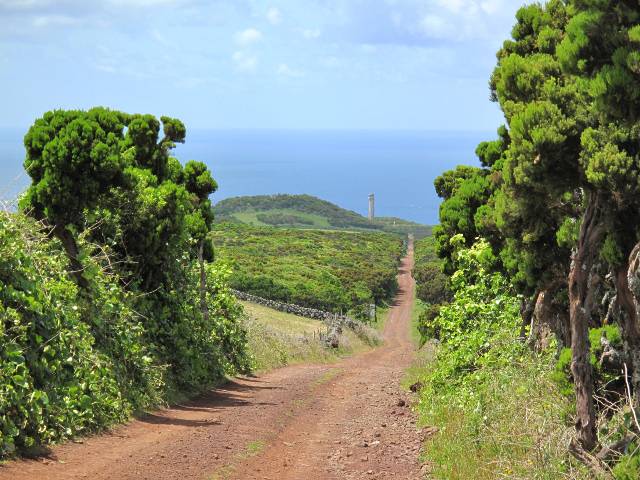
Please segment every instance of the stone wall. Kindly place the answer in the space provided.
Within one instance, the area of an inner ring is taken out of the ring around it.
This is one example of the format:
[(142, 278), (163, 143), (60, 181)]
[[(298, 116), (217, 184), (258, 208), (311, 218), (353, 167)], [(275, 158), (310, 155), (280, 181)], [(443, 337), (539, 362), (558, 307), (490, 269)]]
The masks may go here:
[(282, 302), (267, 299), (236, 290), (230, 290), (238, 299), (254, 303), (280, 311), (308, 318), (319, 320), (324, 322), (330, 326), (337, 324), (351, 329), (356, 330), (364, 326), (362, 323), (349, 317), (320, 310)]

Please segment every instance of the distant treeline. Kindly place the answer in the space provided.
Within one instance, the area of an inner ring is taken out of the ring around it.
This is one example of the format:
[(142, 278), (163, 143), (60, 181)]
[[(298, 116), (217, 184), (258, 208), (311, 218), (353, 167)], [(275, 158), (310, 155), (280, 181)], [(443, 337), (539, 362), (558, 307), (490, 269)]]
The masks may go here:
[(255, 216), (258, 220), (266, 224), (275, 226), (298, 225), (296, 224), (305, 225), (314, 225), (314, 221), (297, 215), (274, 212), (272, 213), (259, 213)]
[(241, 212), (249, 210), (262, 211), (280, 209), (289, 209), (320, 216), (325, 217), (331, 226), (342, 228), (347, 227), (369, 229), (382, 229), (377, 225), (373, 224), (360, 214), (339, 207), (327, 201), (308, 195), (297, 195), (280, 194), (276, 195), (245, 196), (227, 199), (216, 204), (214, 208), (215, 213), (221, 218), (226, 218), (237, 212)]

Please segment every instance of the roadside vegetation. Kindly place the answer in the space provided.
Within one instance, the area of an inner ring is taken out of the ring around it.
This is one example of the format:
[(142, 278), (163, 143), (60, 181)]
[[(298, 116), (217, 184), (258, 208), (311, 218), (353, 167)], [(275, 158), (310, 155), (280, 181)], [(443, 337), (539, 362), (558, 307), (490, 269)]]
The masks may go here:
[(231, 266), (233, 271), (229, 284), (235, 289), (265, 298), (336, 312), (348, 313), (368, 322), (370, 303), (379, 305), (391, 301), (397, 289), (397, 267), (404, 250), (403, 240), (397, 236), (384, 233), (281, 229), (266, 227), (255, 227), (234, 223), (216, 224), (211, 234), (218, 260)]
[[(179, 120), (95, 108), (88, 111), (53, 111), (36, 120), (25, 136), (25, 167), (33, 182), (21, 198), (18, 212), (0, 212), (0, 457), (39, 452), (49, 444), (104, 429), (144, 411), (204, 391), (232, 374), (273, 368), (302, 361), (327, 362), (379, 343), (379, 333), (366, 326), (355, 332), (344, 330), (339, 336), (338, 348), (328, 348), (320, 338), (327, 330), (324, 324), (237, 301), (230, 287), (259, 295), (368, 318), (369, 304), (389, 302), (396, 290), (396, 267), (404, 248), (401, 237), (379, 232), (302, 231), (252, 227), (240, 224), (214, 224), (210, 196), (218, 187), (204, 163), (193, 161), (183, 164), (170, 155), (176, 143), (183, 142), (187, 131)], [(292, 219), (270, 216), (263, 219), (274, 224)], [(215, 241), (218, 261), (213, 262)]]
[(183, 166), (169, 154), (175, 143), (185, 140), (185, 128), (179, 120), (163, 117), (160, 121), (149, 115), (130, 115), (97, 107), (89, 111), (54, 111), (37, 120), (25, 136), (26, 157), (25, 168), (33, 180), (16, 213), (0, 213), (0, 457), (29, 451), (63, 439), (100, 430), (145, 409), (165, 403), (175, 396), (200, 392), (228, 375), (248, 370), (251, 362), (246, 349), (246, 334), (240, 321), (241, 308), (228, 289), (229, 270), (223, 265), (212, 265), (212, 246), (208, 235), (212, 222), (209, 196), (217, 187), (204, 163), (190, 162)]
[(638, 76), (639, 14), (636, 3), (607, 1), (594, 2), (553, 0), (520, 8), (511, 38), (503, 43), (490, 83), (492, 96), (504, 113), (507, 125), (499, 128), (497, 140), (481, 143), (476, 151), (482, 167), (461, 166), (436, 178), (435, 189), (443, 201), (433, 247), (448, 278), (442, 279), (432, 265), (429, 241), (418, 244), (416, 274), (419, 295), (427, 303), (419, 319), (420, 333), (436, 357), (420, 369), (422, 421), (439, 429), (426, 443), (426, 455), (436, 478), (598, 478), (631, 480), (640, 477), (640, 301), (640, 242), (638, 190), (640, 171)]
[(293, 195), (279, 194), (277, 195), (267, 195), (238, 197), (222, 200), (215, 205), (214, 210), (216, 217), (219, 221), (229, 221), (243, 223), (254, 226), (273, 226), (291, 228), (301, 228), (378, 231), (383, 231), (404, 236), (412, 233), (417, 239), (431, 234), (432, 227), (397, 218), (385, 217), (378, 217), (371, 221), (358, 213), (344, 209), (327, 201), (308, 195)]

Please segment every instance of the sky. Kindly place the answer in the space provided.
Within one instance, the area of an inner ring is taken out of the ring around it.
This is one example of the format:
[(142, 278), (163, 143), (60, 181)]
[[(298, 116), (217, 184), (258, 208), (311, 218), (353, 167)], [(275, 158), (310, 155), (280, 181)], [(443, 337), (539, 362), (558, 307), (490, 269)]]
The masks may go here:
[(495, 53), (510, 32), (520, 0), (43, 0), (0, 0), (0, 126), (26, 128), (45, 111), (58, 108), (88, 108), (99, 104), (131, 113), (148, 113), (178, 117), (190, 128), (243, 129), (390, 129), (407, 130), (492, 131), (504, 121), (498, 107), (489, 100), (488, 80), (495, 63)]

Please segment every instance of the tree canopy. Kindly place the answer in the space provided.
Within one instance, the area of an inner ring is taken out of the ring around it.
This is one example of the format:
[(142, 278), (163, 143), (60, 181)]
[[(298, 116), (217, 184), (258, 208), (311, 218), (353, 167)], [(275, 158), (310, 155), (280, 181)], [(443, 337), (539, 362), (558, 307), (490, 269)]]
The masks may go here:
[[(54, 234), (61, 239), (76, 271), (82, 271), (75, 235), (87, 229), (91, 238), (99, 244), (109, 246), (121, 262), (120, 271), (147, 290), (157, 288), (166, 280), (172, 264), (186, 251), (196, 252), (190, 245), (205, 240), (213, 220), (209, 195), (218, 188), (207, 167), (201, 162), (190, 161), (183, 167), (170, 153), (177, 143), (185, 142), (186, 129), (180, 120), (162, 116), (160, 121), (151, 115), (132, 115), (103, 108), (95, 108), (88, 111), (50, 111), (35, 122), (25, 137), (26, 154), (25, 167), (33, 181), (22, 202), (22, 208), (52, 226)], [(208, 259), (213, 257), (210, 242), (206, 242)]]
[[(640, 328), (638, 320), (640, 245), (639, 222), (629, 220), (640, 217), (640, 129), (638, 125), (640, 102), (640, 11), (636, 2), (600, 0), (554, 0), (524, 6), (518, 11), (511, 39), (505, 41), (497, 56), (497, 64), (490, 81), (491, 94), (504, 113), (506, 125), (498, 130), (498, 140), (480, 143), (476, 152), (482, 167), (458, 167), (435, 180), (436, 192), (444, 199), (440, 212), (441, 225), (436, 229), (437, 249), (449, 273), (457, 269), (453, 239), (460, 234), (467, 249), (481, 236), (488, 241), (498, 260), (492, 267), (507, 274), (516, 290), (532, 303), (558, 302), (557, 308), (568, 310), (570, 325), (555, 329), (561, 343), (572, 345), (571, 369), (577, 402), (577, 438), (581, 447), (591, 451), (597, 444), (594, 398), (594, 377), (590, 359), (589, 328), (602, 324), (598, 302), (610, 302), (609, 312), (621, 309), (616, 321), (621, 325), (625, 354), (633, 368), (631, 378), (638, 402), (640, 387)], [(608, 287), (604, 277), (612, 279), (615, 297), (603, 295)], [(531, 316), (534, 309), (523, 306), (523, 316)], [(536, 311), (546, 311), (544, 305), (536, 305)]]

